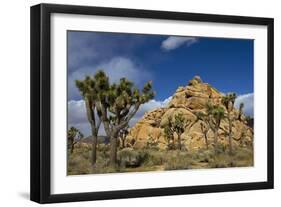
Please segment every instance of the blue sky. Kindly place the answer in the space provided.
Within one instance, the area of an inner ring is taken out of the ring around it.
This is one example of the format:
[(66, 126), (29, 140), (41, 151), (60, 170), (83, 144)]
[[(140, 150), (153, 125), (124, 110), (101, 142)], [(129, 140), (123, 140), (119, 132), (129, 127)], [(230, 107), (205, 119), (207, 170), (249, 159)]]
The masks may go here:
[[(83, 79), (85, 75), (92, 75), (99, 69), (103, 69), (109, 76), (112, 82), (117, 82), (120, 78), (124, 76), (133, 81), (140, 89), (147, 80), (153, 80), (153, 87), (156, 92), (155, 100), (150, 103), (155, 107), (162, 106), (178, 87), (187, 85), (188, 81), (198, 74), (203, 81), (209, 83), (220, 91), (225, 93), (230, 92), (235, 92), (239, 95), (236, 104), (240, 102), (246, 102), (245, 112), (249, 115), (253, 115), (253, 52), (254, 40), (198, 37), (184, 37), (161, 35), (126, 34), (118, 33), (86, 32), (68, 31), (68, 91), (69, 113), (79, 113), (71, 110), (78, 105), (83, 108), (83, 104), (79, 102), (82, 98), (74, 84), (74, 80), (79, 79)], [(70, 117), (69, 122), (76, 124), (80, 121), (85, 120), (85, 116), (79, 118), (75, 117)], [(138, 115), (140, 117), (135, 117), (135, 121), (142, 116), (143, 110), (152, 108), (146, 104)]]

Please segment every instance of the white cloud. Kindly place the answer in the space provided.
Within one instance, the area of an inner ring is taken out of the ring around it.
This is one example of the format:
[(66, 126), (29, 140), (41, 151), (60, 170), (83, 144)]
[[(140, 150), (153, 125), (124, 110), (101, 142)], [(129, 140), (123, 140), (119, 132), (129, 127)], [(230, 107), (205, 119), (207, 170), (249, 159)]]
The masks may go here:
[(121, 78), (125, 77), (132, 81), (136, 84), (138, 84), (145, 80), (150, 78), (150, 74), (142, 68), (136, 64), (130, 59), (122, 57), (115, 57), (108, 62), (101, 64), (97, 66), (97, 69), (100, 69), (104, 70), (109, 77), (111, 82), (118, 82)]
[(115, 57), (106, 62), (104, 62), (98, 65), (97, 65), (90, 67), (84, 67), (80, 68), (71, 74), (68, 78), (68, 83), (69, 99), (74, 99), (74, 98), (79, 96), (79, 92), (75, 85), (75, 80), (79, 80), (84, 79), (86, 75), (94, 75), (96, 71), (100, 69), (104, 70), (109, 77), (111, 82), (118, 82), (121, 78), (125, 77), (130, 80), (134, 82), (137, 86), (138, 85), (145, 81), (145, 82), (150, 80), (152, 75), (139, 65), (138, 65), (131, 60), (131, 59), (123, 57)]
[(85, 104), (83, 100), (79, 100), (77, 101), (72, 100), (68, 102), (68, 122), (72, 124), (80, 123), (85, 122), (87, 121), (86, 114)]
[[(68, 102), (68, 126), (73, 126), (77, 128), (82, 131), (82, 132), (85, 136), (89, 136), (90, 134), (90, 126), (87, 119), (85, 105), (83, 100), (80, 100), (76, 101), (72, 100)], [(150, 100), (150, 101), (142, 105), (136, 114), (131, 120), (129, 124), (131, 126), (133, 126), (144, 114), (144, 113), (160, 107), (166, 107), (172, 97), (170, 97), (162, 101)], [(106, 135), (102, 124), (101, 127), (99, 131), (99, 135)]]
[(157, 108), (164, 107), (166, 107), (171, 100), (172, 98), (172, 96), (162, 101), (150, 100), (150, 101), (142, 105), (141, 106), (136, 114), (131, 120), (129, 124), (131, 126), (132, 126), (141, 118), (142, 118), (145, 113), (153, 110)]
[(198, 39), (194, 37), (179, 37), (171, 36), (162, 42), (161, 47), (163, 49), (167, 51), (169, 51), (177, 48), (184, 45), (189, 46), (199, 41), (198, 40)]
[[(72, 126), (73, 126), (80, 130), (85, 136), (89, 136), (91, 134), (91, 130), (90, 125), (87, 118), (86, 113), (86, 109), (84, 101), (82, 100), (74, 101), (76, 100), (72, 100), (68, 102), (68, 128)], [(104, 127), (101, 125), (99, 132), (99, 135), (105, 135)], [(98, 117), (96, 113), (96, 115), (98, 121)]]
[(239, 108), (240, 103), (244, 103), (244, 107), (243, 112), (247, 115), (253, 117), (253, 113), (254, 109), (253, 110), (254, 104), (253, 105), (254, 98), (254, 94), (252, 93), (247, 93), (249, 94), (244, 94), (240, 95), (237, 97), (235, 102), (234, 105), (237, 108)]

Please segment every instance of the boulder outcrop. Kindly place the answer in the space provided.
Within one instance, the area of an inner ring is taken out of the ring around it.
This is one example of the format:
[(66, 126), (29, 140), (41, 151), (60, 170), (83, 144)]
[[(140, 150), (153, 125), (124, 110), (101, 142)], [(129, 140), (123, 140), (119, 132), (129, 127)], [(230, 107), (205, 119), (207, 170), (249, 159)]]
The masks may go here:
[[(196, 113), (201, 112), (206, 113), (206, 106), (208, 102), (225, 108), (222, 102), (223, 94), (207, 83), (204, 83), (199, 76), (195, 76), (186, 86), (180, 86), (176, 91), (171, 100), (166, 107), (156, 109), (145, 113), (143, 117), (130, 129), (127, 138), (127, 145), (137, 148), (144, 148), (151, 142), (156, 143), (160, 149), (165, 149), (167, 146), (167, 140), (164, 135), (164, 128), (170, 118), (172, 122), (177, 114), (182, 114), (183, 116), (189, 123), (181, 137), (183, 145), (187, 149), (195, 150), (205, 147), (204, 133), (202, 131), (201, 125), (202, 121), (197, 118)], [(233, 120), (232, 129), (233, 145), (244, 144), (251, 144), (253, 139), (253, 129), (248, 126), (245, 116), (242, 114), (238, 120), (239, 111), (235, 108), (232, 113)], [(219, 142), (223, 145), (227, 145), (228, 141), (226, 133), (228, 130), (228, 123), (226, 119), (223, 119), (220, 124), (219, 137)], [(213, 144), (213, 133), (210, 129), (207, 134), (210, 144)], [(175, 134), (174, 137), (177, 139)]]

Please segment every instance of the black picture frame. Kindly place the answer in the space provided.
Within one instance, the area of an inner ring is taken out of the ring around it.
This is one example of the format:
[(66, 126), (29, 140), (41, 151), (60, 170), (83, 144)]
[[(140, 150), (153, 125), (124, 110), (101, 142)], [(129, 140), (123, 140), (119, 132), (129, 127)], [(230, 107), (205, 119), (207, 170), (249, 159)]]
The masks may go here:
[[(110, 8), (81, 6), (46, 4), (40, 4), (31, 7), (31, 107), (31, 152), (30, 199), (35, 202), (44, 203), (81, 201), (111, 199), (157, 196), (203, 193), (265, 189), (272, 189), (274, 186), (274, 150), (273, 144), (274, 120), (274, 110), (273, 106), (274, 84), (273, 58), (274, 44), (274, 20), (270, 18), (218, 15), (174, 12), (130, 9)], [(267, 100), (268, 107), (267, 128), (267, 181), (263, 182), (255, 182), (232, 184), (226, 184), (195, 186), (162, 188), (129, 190), (98, 192), (91, 192), (68, 194), (50, 194), (50, 173), (51, 167), (50, 154), (51, 142), (50, 144), (51, 116), (51, 94), (50, 45), (50, 31), (51, 33), (50, 16), (53, 13), (59, 13), (123, 17), (158, 19), (204, 22), (232, 23), (237, 24), (260, 25), (267, 26), (267, 39), (268, 43), (267, 54), (268, 63), (267, 68), (268, 79), (267, 90), (268, 95)]]

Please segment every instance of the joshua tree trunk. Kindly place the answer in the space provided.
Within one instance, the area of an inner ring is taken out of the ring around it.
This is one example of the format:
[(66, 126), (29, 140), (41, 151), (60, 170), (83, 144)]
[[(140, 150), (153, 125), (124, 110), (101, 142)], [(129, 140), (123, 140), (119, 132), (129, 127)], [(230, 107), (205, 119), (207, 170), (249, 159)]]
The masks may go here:
[(74, 151), (74, 143), (72, 141), (71, 146), (71, 155)]
[(214, 146), (215, 152), (217, 155), (218, 151), (218, 130), (215, 130), (214, 135)]
[(181, 134), (177, 134), (178, 138), (178, 149), (181, 150), (182, 148), (181, 138)]
[(207, 151), (209, 149), (208, 136), (207, 135), (209, 130), (210, 129), (206, 127), (208, 126), (206, 126), (202, 123), (200, 123), (201, 130), (204, 136), (204, 139)]
[(207, 133), (204, 133), (205, 145), (206, 143), (206, 149), (209, 149), (209, 145), (208, 140)]
[(92, 139), (93, 137), (92, 146), (92, 165), (94, 166), (96, 164), (97, 152), (97, 136), (93, 134), (96, 134), (92, 132)]
[(92, 106), (93, 103), (86, 98), (85, 99), (85, 103), (86, 107), (87, 115), (88, 120), (91, 126), (92, 136), (92, 158), (91, 162), (94, 167), (96, 163), (97, 145), (97, 133), (99, 126), (99, 122), (96, 127), (96, 123), (95, 116)]
[(117, 162), (117, 138), (115, 137), (111, 137), (110, 140), (110, 164), (111, 166), (115, 166)]
[(229, 118), (229, 153), (232, 154), (233, 153), (232, 144), (232, 121), (230, 117)]
[(121, 142), (122, 149), (125, 148), (125, 138), (123, 138), (122, 137)]

